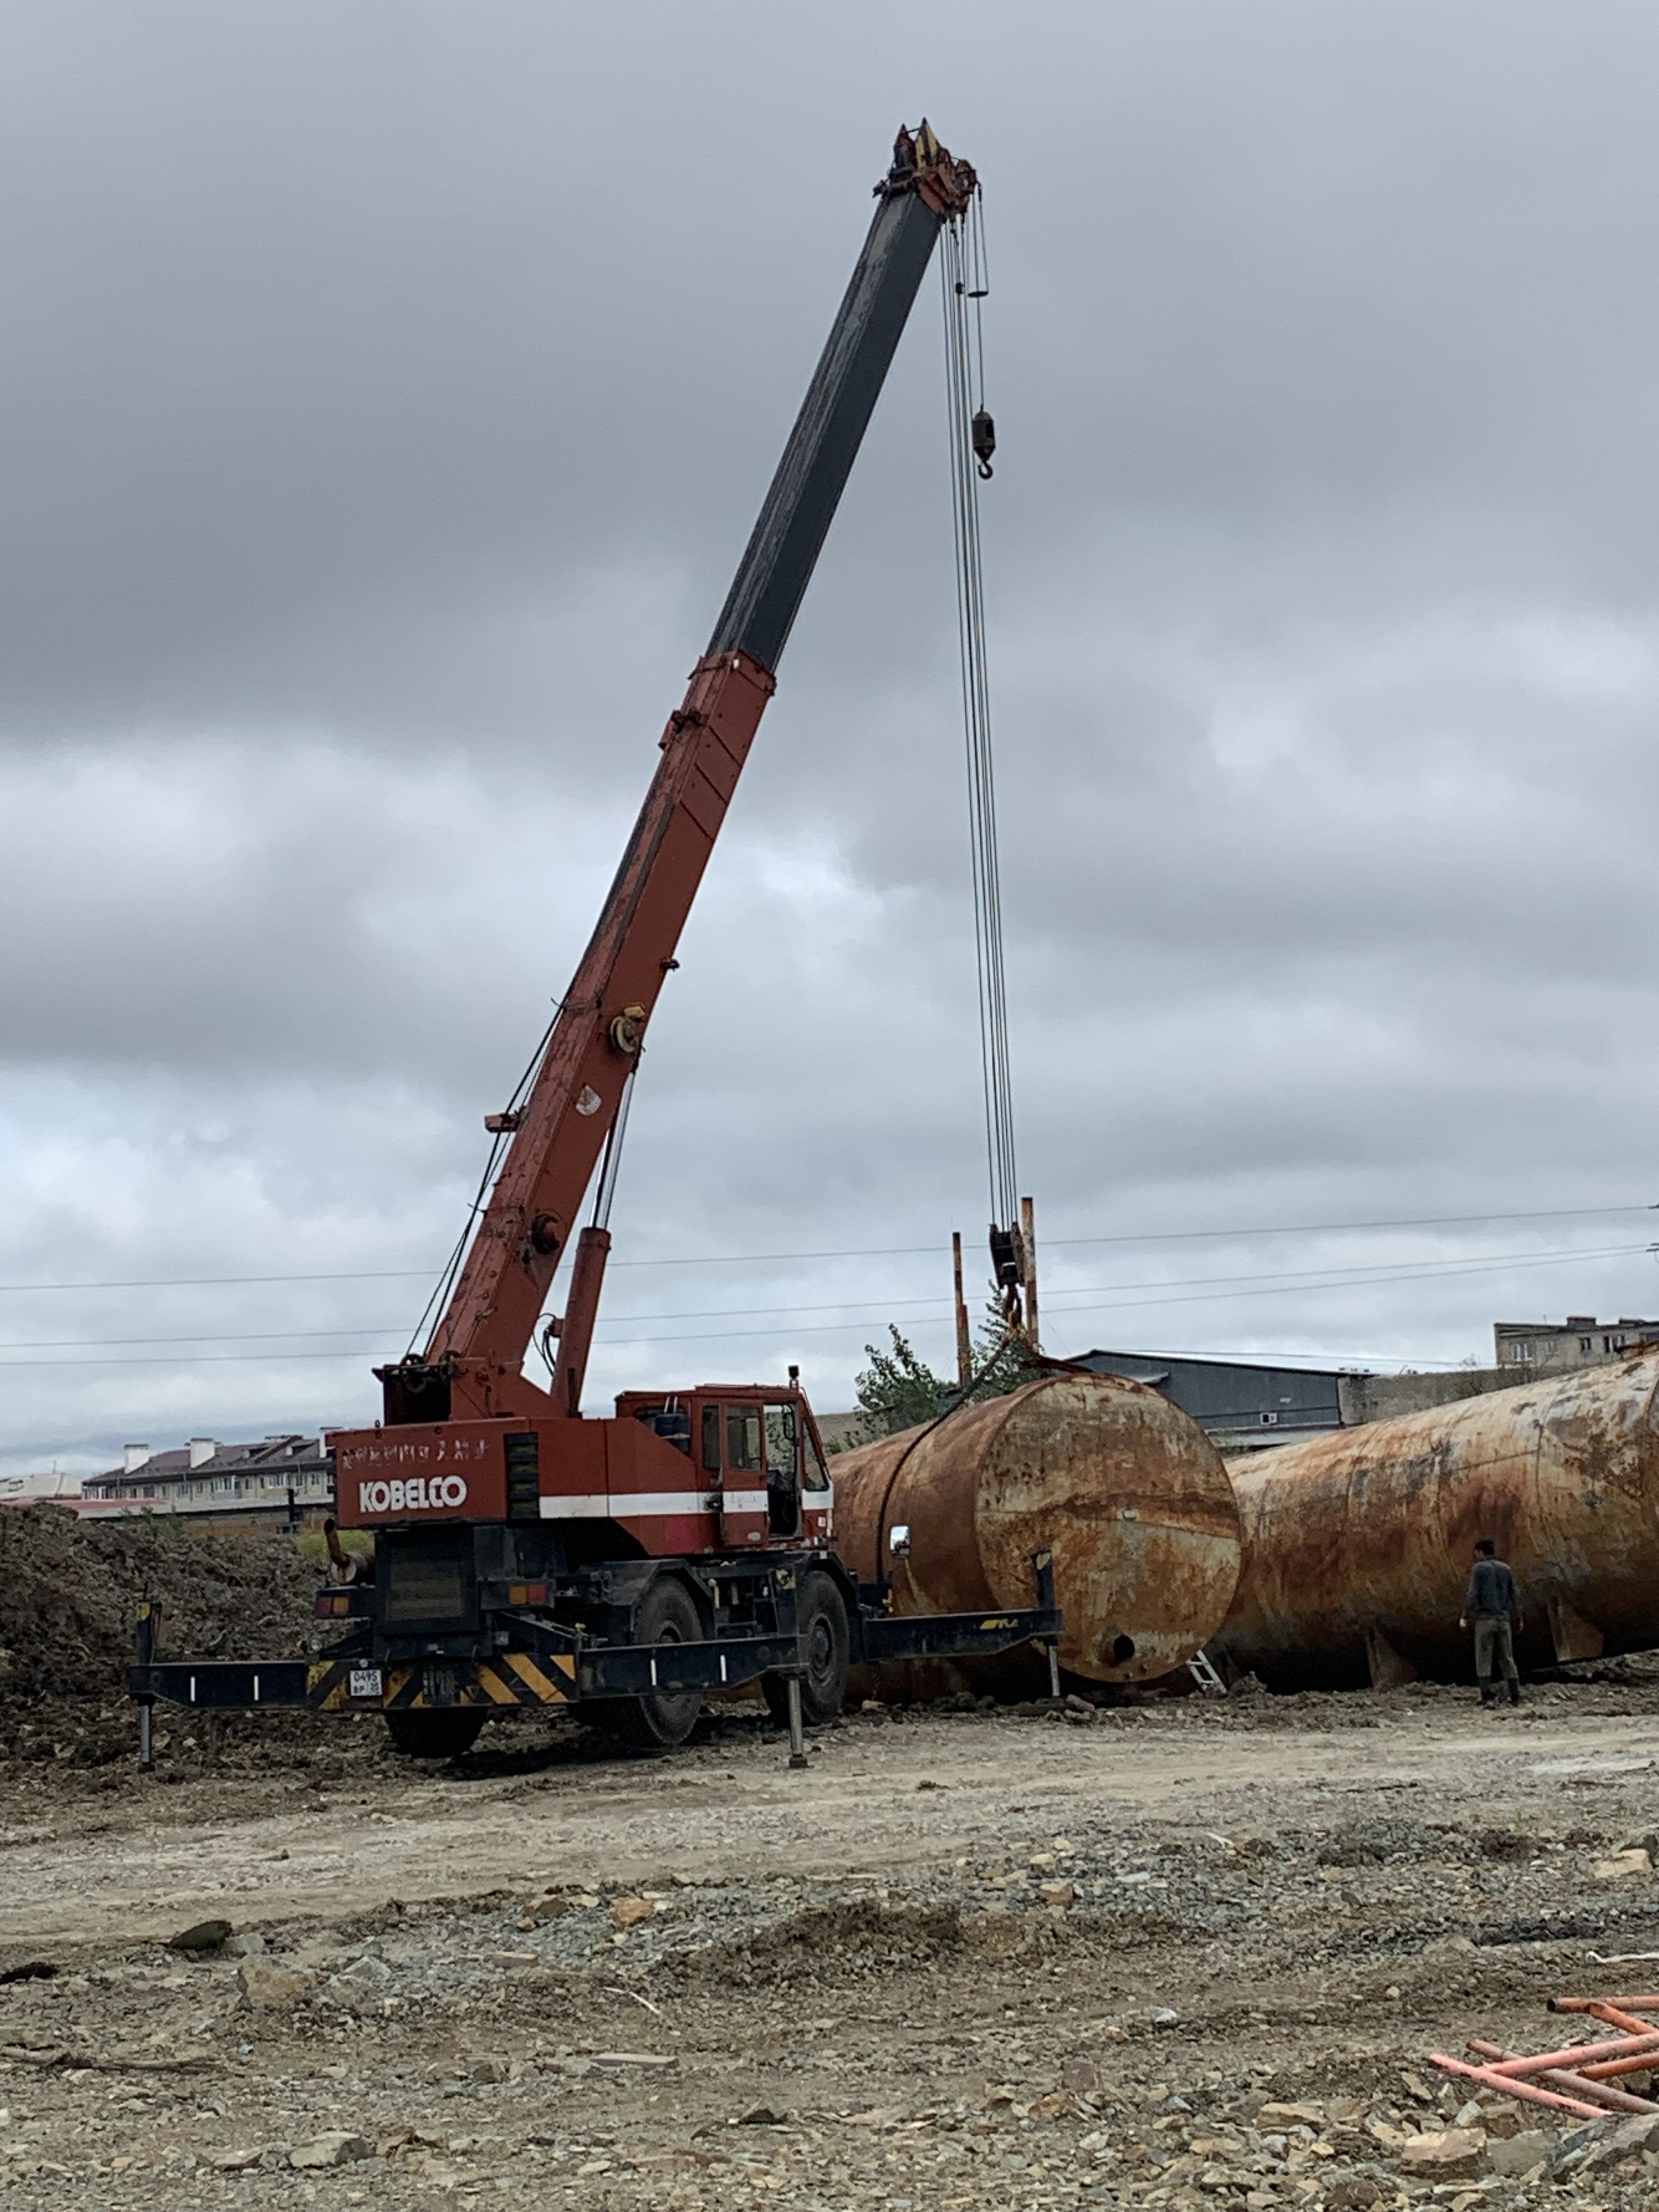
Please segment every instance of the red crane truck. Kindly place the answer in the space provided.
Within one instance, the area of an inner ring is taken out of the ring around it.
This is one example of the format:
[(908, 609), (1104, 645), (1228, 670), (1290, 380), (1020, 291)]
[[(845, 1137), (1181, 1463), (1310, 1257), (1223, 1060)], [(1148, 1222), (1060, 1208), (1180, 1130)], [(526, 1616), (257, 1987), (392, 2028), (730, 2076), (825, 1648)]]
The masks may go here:
[[(967, 217), (977, 179), (924, 125), (900, 133), (863, 249), (708, 646), (664, 732), (654, 777), (598, 922), (519, 1103), (485, 1119), (505, 1156), (441, 1316), (423, 1351), (380, 1370), (384, 1413), (374, 1426), (333, 1434), (338, 1522), (374, 1533), (373, 1576), (319, 1593), (316, 1613), (340, 1624), (340, 1640), (307, 1661), (235, 1662), (159, 1658), (155, 1613), (144, 1610), (129, 1689), (140, 1705), (145, 1758), (156, 1698), (202, 1707), (291, 1706), (383, 1714), (395, 1745), (417, 1757), (465, 1751), (493, 1711), (563, 1705), (646, 1746), (682, 1741), (709, 1689), (757, 1680), (800, 1759), (802, 1727), (840, 1711), (851, 1663), (889, 1657), (984, 1654), (1059, 1638), (1051, 1567), (1038, 1555), (1032, 1609), (1011, 1614), (895, 1618), (879, 1585), (859, 1588), (833, 1552), (832, 1483), (817, 1425), (794, 1368), (786, 1382), (624, 1393), (611, 1418), (584, 1417), (581, 1391), (610, 1238), (604, 1224), (626, 1099), (659, 990), (768, 699), (784, 646), (940, 230)], [(573, 1261), (564, 1313), (543, 1332), (552, 1388), (522, 1372), (562, 1256)], [(597, 1168), (599, 1218), (578, 1224)]]

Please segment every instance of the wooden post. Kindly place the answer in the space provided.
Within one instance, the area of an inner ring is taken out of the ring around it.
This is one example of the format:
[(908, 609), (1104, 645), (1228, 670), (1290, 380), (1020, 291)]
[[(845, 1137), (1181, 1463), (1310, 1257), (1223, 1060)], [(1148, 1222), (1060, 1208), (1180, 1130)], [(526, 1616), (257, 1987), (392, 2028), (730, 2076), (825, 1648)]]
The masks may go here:
[(972, 1378), (972, 1352), (968, 1316), (964, 1297), (961, 1232), (952, 1232), (956, 1334), (959, 1388), (967, 1389)]
[(1040, 1352), (1036, 1251), (1033, 1200), (1029, 1196), (1021, 1199), (1021, 1225), (1025, 1277), (1024, 1287), (1024, 1333), (1028, 1345), (1033, 1352)]

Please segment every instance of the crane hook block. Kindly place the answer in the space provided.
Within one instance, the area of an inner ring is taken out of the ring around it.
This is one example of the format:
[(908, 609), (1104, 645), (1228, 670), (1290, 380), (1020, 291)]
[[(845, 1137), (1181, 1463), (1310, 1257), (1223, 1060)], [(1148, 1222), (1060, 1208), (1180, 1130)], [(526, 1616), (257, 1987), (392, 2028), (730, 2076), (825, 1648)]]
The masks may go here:
[(993, 1224), (989, 1231), (989, 1248), (994, 1279), (998, 1287), (1006, 1290), (1018, 1287), (1023, 1279), (1022, 1257), (1017, 1232), (1011, 1229), (1003, 1229)]
[(996, 436), (994, 419), (988, 410), (981, 407), (973, 416), (970, 427), (971, 443), (980, 477), (987, 481), (993, 477), (992, 459), (996, 449)]
[(610, 1024), (609, 1036), (613, 1047), (621, 1054), (629, 1058), (636, 1057), (641, 1048), (646, 1011), (641, 1005), (631, 1004), (623, 1008)]

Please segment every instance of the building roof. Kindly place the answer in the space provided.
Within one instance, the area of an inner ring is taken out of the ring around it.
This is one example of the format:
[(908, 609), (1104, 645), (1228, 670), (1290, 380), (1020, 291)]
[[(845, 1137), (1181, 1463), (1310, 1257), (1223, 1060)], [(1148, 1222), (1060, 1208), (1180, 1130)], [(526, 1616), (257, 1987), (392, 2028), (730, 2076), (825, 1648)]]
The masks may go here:
[(1492, 1326), (1498, 1334), (1536, 1334), (1603, 1328), (1659, 1332), (1659, 1321), (1620, 1316), (1616, 1321), (1601, 1322), (1593, 1316), (1569, 1315), (1560, 1321), (1536, 1320), (1526, 1322), (1497, 1322)]
[(1070, 1357), (1070, 1364), (1089, 1366), (1100, 1372), (1145, 1380), (1163, 1379), (1172, 1375), (1204, 1376), (1231, 1379), (1257, 1390), (1275, 1389), (1287, 1404), (1322, 1395), (1322, 1386), (1331, 1385), (1340, 1376), (1365, 1371), (1352, 1368), (1334, 1369), (1208, 1358), (1196, 1355), (1159, 1355), (1095, 1349)]
[(1124, 1353), (1097, 1349), (1073, 1357), (1071, 1363), (1102, 1374), (1142, 1381), (1158, 1389), (1213, 1434), (1234, 1436), (1255, 1431), (1263, 1443), (1284, 1441), (1287, 1437), (1343, 1425), (1340, 1382), (1357, 1370), (1322, 1369), (1187, 1356)]
[(223, 1474), (272, 1471), (285, 1467), (325, 1462), (331, 1457), (319, 1436), (289, 1433), (243, 1443), (215, 1442), (211, 1454), (192, 1464), (190, 1446), (153, 1453), (131, 1468), (123, 1464), (86, 1479), (88, 1484), (131, 1480), (141, 1476), (148, 1482)]
[(32, 1502), (78, 1497), (82, 1487), (82, 1477), (55, 1469), (18, 1476), (0, 1476), (0, 1502)]

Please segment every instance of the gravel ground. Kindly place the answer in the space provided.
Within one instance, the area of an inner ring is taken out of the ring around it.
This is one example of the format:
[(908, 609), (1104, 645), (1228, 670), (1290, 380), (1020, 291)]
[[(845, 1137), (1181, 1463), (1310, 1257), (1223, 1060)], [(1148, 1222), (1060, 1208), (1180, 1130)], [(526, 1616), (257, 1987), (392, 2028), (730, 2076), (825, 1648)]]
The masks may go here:
[[(54, 2208), (425, 2204), (446, 2198), (709, 2212), (740, 2206), (1313, 2208), (1435, 2205), (1650, 2211), (1659, 2203), (1659, 2146), (1586, 2171), (1560, 2164), (1573, 2123), (1501, 2100), (1474, 2103), (1426, 2062), (1475, 2034), (1523, 2050), (1564, 2040), (1550, 1996), (1639, 1993), (1656, 1966), (1601, 1961), (1659, 1948), (1659, 1876), (1604, 1869), (1620, 1849), (1658, 1855), (1659, 1674), (1638, 1661), (1534, 1689), (1519, 1713), (1486, 1714), (1461, 1690), (1154, 1704), (1085, 1717), (961, 1711), (854, 1715), (817, 1739), (809, 1773), (788, 1775), (770, 1724), (733, 1707), (665, 1759), (611, 1757), (572, 1730), (528, 1723), (435, 1774), (395, 1761), (370, 1728), (304, 1722), (172, 1733), (154, 1778), (43, 1719), (0, 1776), (0, 1976), (38, 1963), (53, 1972), (0, 1982), (0, 2202)], [(164, 1942), (207, 1916), (231, 1923), (228, 1942), (190, 1954)]]

